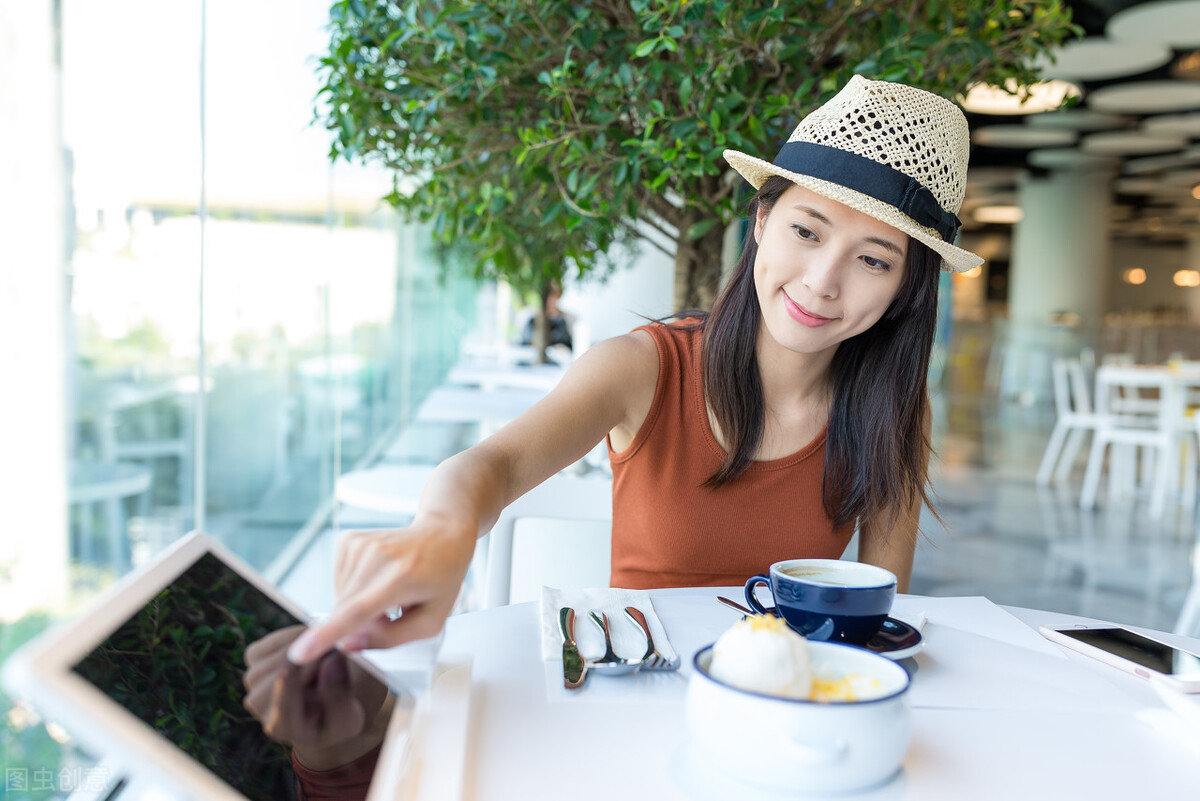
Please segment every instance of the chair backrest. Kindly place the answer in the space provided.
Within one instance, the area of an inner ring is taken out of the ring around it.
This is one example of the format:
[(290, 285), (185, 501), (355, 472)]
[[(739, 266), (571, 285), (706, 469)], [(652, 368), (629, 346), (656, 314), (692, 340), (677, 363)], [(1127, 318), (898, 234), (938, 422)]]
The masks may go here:
[(1086, 370), (1080, 358), (1055, 358), (1052, 363), (1052, 373), (1055, 403), (1057, 415), (1061, 419), (1079, 415), (1090, 415), (1093, 411), (1091, 396)]
[(609, 581), (612, 506), (612, 485), (610, 476), (590, 474), (585, 476), (557, 474), (512, 503), (503, 512), (490, 533), (484, 607), (489, 608), (537, 598), (542, 584), (549, 584), (562, 589), (607, 586)]
[(1072, 359), (1067, 362), (1067, 372), (1069, 381), (1071, 402), (1074, 411), (1078, 414), (1091, 414), (1094, 410), (1092, 401), (1090, 383), (1087, 371), (1082, 361), (1077, 359)]
[(1064, 418), (1072, 414), (1073, 409), (1071, 384), (1069, 374), (1069, 365), (1071, 360), (1064, 358), (1055, 358), (1052, 364), (1052, 374), (1056, 411), (1059, 418)]
[(1105, 427), (1111, 430), (1148, 431), (1161, 431), (1179, 424), (1172, 416), (1174, 410), (1163, 407), (1163, 399), (1168, 397), (1172, 391), (1170, 377), (1159, 371), (1124, 365), (1106, 365), (1098, 372), (1095, 399), (1096, 412), (1106, 420)]

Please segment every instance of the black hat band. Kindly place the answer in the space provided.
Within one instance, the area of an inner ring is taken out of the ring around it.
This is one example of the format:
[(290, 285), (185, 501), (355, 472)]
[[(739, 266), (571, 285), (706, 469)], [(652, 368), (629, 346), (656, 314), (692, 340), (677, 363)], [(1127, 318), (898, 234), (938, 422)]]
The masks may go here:
[(871, 197), (896, 208), (922, 226), (936, 230), (945, 242), (953, 244), (962, 223), (955, 214), (945, 211), (929, 189), (920, 182), (897, 169), (852, 152), (816, 143), (796, 141), (785, 143), (772, 164), (788, 171), (831, 182)]

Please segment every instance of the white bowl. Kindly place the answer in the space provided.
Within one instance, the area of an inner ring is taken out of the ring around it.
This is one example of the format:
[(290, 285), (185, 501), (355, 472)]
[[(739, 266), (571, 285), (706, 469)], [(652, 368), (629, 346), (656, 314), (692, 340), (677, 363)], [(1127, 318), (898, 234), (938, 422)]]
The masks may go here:
[(911, 682), (906, 669), (890, 660), (854, 646), (820, 642), (808, 643), (814, 674), (825, 677), (853, 675), (878, 680), (878, 695), (859, 701), (818, 702), (770, 696), (743, 690), (710, 677), (711, 644), (696, 653), (686, 701), (688, 733), (694, 753), (712, 769), (746, 783), (772, 789), (797, 792), (847, 792), (868, 788), (889, 780), (898, 770), (909, 745), (911, 724), (907, 691)]

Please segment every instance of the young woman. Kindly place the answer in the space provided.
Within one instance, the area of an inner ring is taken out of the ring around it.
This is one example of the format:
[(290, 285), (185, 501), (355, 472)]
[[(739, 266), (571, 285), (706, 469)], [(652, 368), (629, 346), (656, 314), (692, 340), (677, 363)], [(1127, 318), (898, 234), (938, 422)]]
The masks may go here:
[(953, 103), (919, 89), (855, 77), (833, 99), (804, 119), (772, 163), (727, 150), (725, 159), (759, 190), (750, 207), (750, 229), (742, 259), (710, 314), (669, 325), (654, 324), (597, 344), (579, 357), (555, 390), (531, 410), (488, 439), (440, 464), (424, 491), (419, 512), (405, 529), (349, 533), (340, 542), (334, 576), (339, 602), (327, 621), (308, 630), (287, 651), (292, 663), (305, 664), (337, 645), (345, 650), (387, 647), (438, 633), (453, 606), (479, 536), (490, 529), (506, 505), (585, 454), (607, 436), (614, 475), (612, 586), (738, 585), (776, 560), (799, 557), (839, 557), (857, 526), (860, 559), (892, 570), (904, 592), (910, 577), (919, 511), (926, 498), (929, 414), (926, 375), (934, 331), (938, 269), (966, 270), (982, 260), (954, 245), (965, 184), (969, 140), (965, 118)]

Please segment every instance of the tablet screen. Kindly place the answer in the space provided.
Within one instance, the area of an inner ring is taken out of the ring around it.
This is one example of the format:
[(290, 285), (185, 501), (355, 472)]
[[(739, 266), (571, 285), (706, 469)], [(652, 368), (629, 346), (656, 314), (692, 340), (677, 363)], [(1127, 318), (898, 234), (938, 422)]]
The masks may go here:
[(301, 622), (214, 555), (205, 554), (74, 667), (74, 671), (132, 714), (146, 723), (251, 801), (274, 801), (296, 797), (296, 782), (288, 748), (266, 737), (259, 722), (243, 707), (246, 647), (271, 632)]

